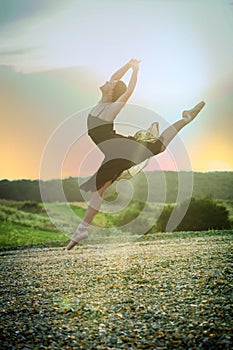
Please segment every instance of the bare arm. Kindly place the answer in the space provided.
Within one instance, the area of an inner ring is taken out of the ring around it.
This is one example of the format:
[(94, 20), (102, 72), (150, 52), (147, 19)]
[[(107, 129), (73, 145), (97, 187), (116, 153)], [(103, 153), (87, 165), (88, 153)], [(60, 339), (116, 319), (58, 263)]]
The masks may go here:
[(131, 76), (126, 92), (116, 101), (121, 102), (127, 102), (127, 101), (132, 94), (136, 86), (138, 73), (138, 65), (134, 65), (136, 66), (132, 66), (133, 71)]
[(120, 80), (126, 73), (131, 67), (130, 63), (129, 62), (123, 66), (118, 70), (111, 76), (111, 80)]
[(113, 103), (106, 109), (108, 122), (109, 121), (113, 121), (119, 113), (126, 103), (132, 94), (135, 88), (137, 81), (138, 72), (139, 66), (140, 61), (134, 60), (134, 62), (130, 63), (130, 65), (132, 69), (132, 74), (127, 88), (125, 93), (121, 96), (118, 99), (118, 100)]
[(136, 86), (138, 73), (139, 67), (139, 63), (141, 62), (135, 59), (133, 59), (130, 61), (130, 65), (132, 69), (132, 74), (127, 88), (125, 93), (121, 96), (119, 98), (116, 102), (120, 102), (124, 104), (126, 103), (132, 94)]

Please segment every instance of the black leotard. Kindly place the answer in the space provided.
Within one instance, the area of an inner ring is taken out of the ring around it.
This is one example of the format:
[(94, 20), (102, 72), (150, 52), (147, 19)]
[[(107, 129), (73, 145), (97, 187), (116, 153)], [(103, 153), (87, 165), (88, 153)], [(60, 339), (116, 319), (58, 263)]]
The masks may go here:
[(124, 136), (115, 132), (113, 122), (108, 122), (89, 114), (87, 122), (88, 130), (88, 134), (94, 142), (100, 149), (104, 153), (105, 157), (97, 172), (88, 180), (80, 186), (81, 190), (94, 192), (104, 186), (105, 183), (109, 181), (114, 182), (124, 170), (128, 169), (135, 165), (140, 163), (153, 155), (160, 153), (162, 142), (159, 140), (153, 143), (137, 141), (131, 136)]

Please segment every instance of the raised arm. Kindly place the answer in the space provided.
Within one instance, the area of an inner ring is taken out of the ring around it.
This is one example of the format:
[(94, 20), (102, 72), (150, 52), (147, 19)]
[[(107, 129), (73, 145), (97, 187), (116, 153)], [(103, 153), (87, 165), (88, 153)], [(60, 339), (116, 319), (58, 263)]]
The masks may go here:
[(129, 62), (131, 69), (132, 67), (132, 74), (127, 88), (126, 91), (116, 102), (126, 103), (127, 102), (129, 98), (132, 94), (136, 86), (138, 73), (139, 67), (139, 63), (141, 62), (135, 59), (133, 59)]
[(127, 71), (131, 68), (130, 61), (128, 63), (123, 66), (118, 70), (111, 76), (111, 80), (119, 80), (125, 75)]
[(132, 94), (135, 88), (137, 81), (138, 72), (139, 66), (140, 61), (136, 60), (137, 59), (132, 59), (129, 63), (129, 64), (132, 69), (132, 74), (127, 88), (125, 92), (113, 103), (111, 103), (106, 111), (107, 115), (106, 120), (110, 121), (114, 120), (126, 103)]

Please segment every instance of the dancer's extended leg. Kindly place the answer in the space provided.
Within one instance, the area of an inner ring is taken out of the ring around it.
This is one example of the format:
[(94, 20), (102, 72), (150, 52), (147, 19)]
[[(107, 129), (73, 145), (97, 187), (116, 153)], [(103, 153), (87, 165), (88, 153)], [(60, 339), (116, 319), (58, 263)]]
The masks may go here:
[[(174, 138), (181, 129), (195, 118), (205, 105), (205, 102), (202, 101), (193, 108), (190, 110), (184, 111), (182, 114), (182, 119), (179, 120), (170, 126), (161, 134), (160, 139), (162, 142), (161, 153), (165, 150), (168, 145)], [(148, 148), (153, 152), (153, 144), (151, 144)]]
[(160, 139), (161, 140), (163, 144), (162, 145), (161, 152), (163, 152), (171, 141), (172, 141), (180, 130), (187, 124), (185, 120), (183, 119), (181, 119), (179, 120), (170, 126), (161, 134)]
[(88, 237), (88, 232), (87, 230), (89, 225), (93, 220), (95, 216), (98, 212), (100, 208), (102, 201), (102, 196), (105, 190), (111, 185), (112, 181), (108, 181), (102, 188), (95, 192), (91, 192), (91, 199), (84, 217), (83, 219), (77, 228), (72, 238), (67, 247), (67, 250), (71, 250), (78, 242)]

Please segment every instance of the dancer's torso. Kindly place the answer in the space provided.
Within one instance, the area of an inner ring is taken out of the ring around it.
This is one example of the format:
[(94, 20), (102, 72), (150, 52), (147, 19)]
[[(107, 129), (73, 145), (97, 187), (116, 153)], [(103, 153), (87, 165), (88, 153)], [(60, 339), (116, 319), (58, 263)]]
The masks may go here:
[[(98, 106), (94, 108), (88, 116), (87, 123), (88, 130), (88, 134), (96, 144), (100, 144), (99, 143), (113, 138), (117, 136), (114, 130), (114, 126), (113, 122), (109, 122), (105, 120), (101, 119), (101, 115), (105, 109), (108, 105), (109, 104), (105, 104), (98, 112)], [(95, 112), (95, 108), (97, 109), (97, 113)], [(91, 114), (94, 112), (94, 115)]]

